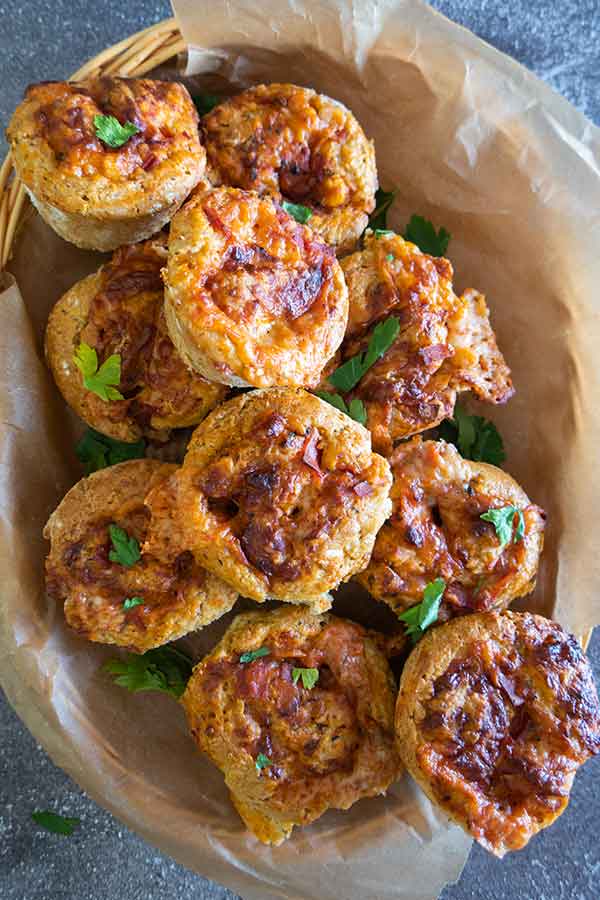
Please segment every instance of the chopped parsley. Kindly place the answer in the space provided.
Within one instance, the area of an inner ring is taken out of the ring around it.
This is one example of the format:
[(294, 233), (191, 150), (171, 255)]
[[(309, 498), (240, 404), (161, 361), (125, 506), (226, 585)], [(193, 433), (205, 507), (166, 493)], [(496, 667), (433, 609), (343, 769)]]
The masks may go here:
[(208, 113), (221, 102), (219, 97), (215, 95), (207, 93), (202, 93), (191, 96), (200, 117), (202, 117)]
[(387, 215), (390, 208), (394, 201), (397, 194), (396, 190), (387, 192), (378, 187), (375, 197), (375, 208), (369, 217), (369, 222), (368, 227), (374, 230), (379, 230), (386, 229), (387, 223)]
[(31, 818), (39, 825), (46, 830), (52, 833), (67, 836), (71, 836), (76, 828), (80, 823), (80, 818), (66, 817), (45, 809), (44, 811), (35, 811), (31, 814)]
[(315, 686), (319, 679), (319, 670), (316, 668), (293, 667), (292, 670), (292, 675), (293, 683), (296, 684), (301, 679), (304, 688), (308, 690), (312, 689)]
[(140, 458), (144, 458), (146, 445), (143, 439), (133, 443), (119, 441), (101, 434), (93, 429), (88, 428), (76, 446), (75, 451), (77, 456), (84, 466), (86, 476), (105, 467), (114, 465), (127, 460)]
[(322, 391), (315, 391), (316, 396), (333, 406), (364, 426), (367, 421), (367, 413), (363, 402), (360, 398), (356, 397), (351, 400), (349, 406), (339, 394)]
[(269, 648), (263, 646), (256, 650), (250, 651), (245, 652), (240, 655), (239, 662), (243, 664), (249, 663), (259, 658), (266, 656), (270, 654)]
[(115, 149), (122, 146), (135, 134), (141, 131), (134, 123), (126, 122), (122, 125), (117, 118), (111, 115), (95, 115), (93, 121), (96, 136), (105, 144), (111, 148)]
[(457, 402), (454, 412), (453, 417), (442, 422), (438, 429), (438, 437), (456, 445), (464, 459), (486, 462), (498, 466), (505, 460), (505, 455), (502, 437), (493, 422), (482, 417), (468, 414)]
[(421, 251), (430, 255), (437, 257), (445, 256), (451, 235), (446, 229), (442, 227), (437, 232), (434, 226), (429, 220), (417, 215), (413, 215), (408, 224), (404, 235), (405, 239), (417, 245)]
[(116, 388), (120, 384), (121, 372), (121, 358), (119, 354), (111, 354), (99, 368), (96, 350), (82, 341), (76, 351), (73, 359), (83, 376), (83, 382), (86, 389), (96, 394), (104, 401), (124, 399), (122, 395)]
[(523, 539), (525, 532), (525, 522), (522, 510), (514, 506), (507, 506), (501, 508), (491, 509), (481, 515), (480, 518), (493, 524), (500, 543), (502, 549), (512, 541), (516, 543)]
[(131, 692), (156, 691), (167, 693), (177, 698), (183, 694), (193, 669), (193, 663), (188, 656), (172, 646), (165, 646), (139, 654), (128, 653), (124, 657), (110, 659), (103, 665), (103, 670), (114, 676), (115, 683)]
[(302, 205), (293, 203), (283, 200), (281, 204), (282, 208), (297, 221), (302, 224), (305, 224), (309, 221), (313, 214), (311, 209)]
[(370, 337), (367, 350), (358, 354), (345, 362), (332, 373), (328, 380), (335, 387), (344, 392), (352, 390), (358, 383), (364, 375), (385, 352), (390, 348), (397, 336), (400, 328), (400, 319), (392, 316), (378, 323), (375, 327)]
[(273, 765), (273, 763), (264, 753), (259, 753), (256, 758), (255, 763), (256, 768), (259, 773), (262, 769), (267, 768)]
[(136, 596), (137, 597), (126, 598), (123, 602), (123, 610), (129, 610), (145, 603), (144, 599)]
[(133, 537), (129, 536), (125, 530), (112, 523), (109, 527), (109, 532), (112, 548), (109, 552), (109, 557), (110, 561), (118, 563), (126, 567), (130, 567), (137, 563), (141, 557), (140, 549), (138, 541)]
[(417, 643), (428, 628), (437, 621), (440, 606), (447, 583), (443, 579), (439, 578), (428, 584), (424, 590), (422, 602), (398, 615), (398, 618), (405, 623), (407, 634), (411, 636), (413, 643)]

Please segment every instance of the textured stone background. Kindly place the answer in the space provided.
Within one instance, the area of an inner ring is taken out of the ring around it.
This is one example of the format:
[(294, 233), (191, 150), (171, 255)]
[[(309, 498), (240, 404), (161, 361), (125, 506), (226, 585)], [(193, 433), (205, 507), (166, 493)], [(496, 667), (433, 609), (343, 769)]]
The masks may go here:
[[(5, 900), (210, 900), (236, 900), (231, 892), (184, 869), (143, 842), (85, 796), (64, 773), (56, 768), (0, 697), (0, 896)], [(536, 72), (596, 122), (600, 123), (600, 61), (598, 45), (600, 26), (600, 0), (436, 0), (435, 7)], [(125, 36), (171, 14), (169, 4), (155, 0), (128, 0), (127, 4), (106, 0), (29, 0), (23, 3), (0, 1), (0, 123), (4, 126), (29, 81), (65, 77), (91, 56)], [(443, 891), (443, 900), (596, 900), (600, 895), (600, 854), (597, 823), (600, 816), (600, 763), (598, 759), (587, 764), (576, 780), (569, 810), (555, 826), (533, 840), (529, 848), (500, 862), (475, 846), (459, 882)], [(83, 820), (79, 830), (70, 840), (46, 833), (35, 828), (29, 814), (36, 808), (49, 808)], [(597, 636), (590, 647), (596, 675), (600, 681), (600, 640)]]

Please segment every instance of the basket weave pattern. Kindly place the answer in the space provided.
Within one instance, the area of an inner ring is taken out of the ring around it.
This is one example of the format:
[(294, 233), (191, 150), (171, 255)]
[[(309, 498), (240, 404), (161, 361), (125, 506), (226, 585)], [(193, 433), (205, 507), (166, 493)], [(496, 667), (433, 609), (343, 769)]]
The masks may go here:
[[(186, 49), (175, 18), (171, 18), (143, 30), (108, 48), (82, 66), (70, 79), (75, 81), (99, 75), (141, 76)], [(0, 169), (0, 271), (5, 267), (11, 253), (12, 244), (23, 209), (26, 195), (23, 185), (14, 171), (12, 159), (9, 151)]]

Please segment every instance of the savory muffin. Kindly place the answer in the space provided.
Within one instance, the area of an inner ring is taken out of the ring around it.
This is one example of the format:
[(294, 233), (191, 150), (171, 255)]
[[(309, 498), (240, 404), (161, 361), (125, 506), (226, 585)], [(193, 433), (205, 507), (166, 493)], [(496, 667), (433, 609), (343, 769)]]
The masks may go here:
[(7, 130), (15, 167), (32, 201), (45, 221), (62, 237), (80, 247), (105, 251), (150, 237), (165, 225), (203, 175), (206, 162), (205, 152), (199, 141), (197, 112), (186, 88), (178, 83), (107, 76), (80, 83), (46, 82), (30, 86), (14, 114)]
[[(172, 428), (195, 425), (227, 395), (227, 389), (189, 370), (175, 349), (167, 331), (164, 314), (161, 269), (166, 260), (166, 236), (162, 235), (148, 241), (120, 248), (99, 271), (75, 284), (55, 305), (50, 315), (46, 332), (46, 355), (56, 383), (67, 402), (88, 425), (113, 438), (132, 442), (143, 436), (166, 441)], [(76, 362), (81, 343), (95, 351), (98, 370), (113, 356), (118, 356), (118, 377), (103, 379), (114, 388), (106, 394), (97, 377), (87, 378)]]
[(311, 603), (367, 565), (378, 530), (391, 511), (388, 493), (392, 482), (388, 463), (372, 451), (368, 430), (328, 404), (302, 390), (275, 388), (245, 393), (220, 406), (194, 431), (181, 469), (146, 498), (153, 515), (147, 545), (150, 553), (156, 540), (161, 547), (170, 540), (173, 554), (184, 548), (192, 550), (199, 562), (234, 586), (242, 594), (261, 602), (269, 597), (292, 602)]
[(402, 771), (394, 746), (393, 729), (395, 686), (388, 662), (360, 625), (325, 614), (315, 615), (306, 610), (285, 608), (273, 612), (240, 614), (215, 649), (195, 668), (182, 699), (193, 740), (223, 772), (234, 805), (249, 830), (263, 843), (277, 845), (289, 837), (294, 826), (311, 823), (330, 808), (347, 809), (360, 798), (383, 794)]
[(502, 404), (514, 394), (509, 370), (497, 346), (484, 297), (472, 289), (459, 298), (453, 291), (451, 263), (445, 258), (426, 255), (413, 244), (392, 232), (366, 232), (363, 249), (345, 258), (341, 263), (348, 288), (350, 305), (347, 332), (338, 364), (360, 354), (367, 349), (376, 327), (393, 317), (398, 321), (398, 332), (390, 347), (374, 363), (353, 388), (344, 392), (347, 399), (359, 397), (365, 406), (375, 449), (388, 455), (397, 441), (434, 426), (452, 413), (458, 391), (473, 390), (480, 399)]
[(148, 459), (127, 461), (101, 470), (78, 482), (67, 494), (49, 519), (43, 534), (52, 544), (46, 563), (46, 581), (48, 594), (64, 605), (65, 618), (69, 626), (91, 641), (118, 645), (141, 653), (176, 639), (213, 621), (232, 608), (237, 597), (235, 590), (201, 567), (189, 551), (167, 561), (161, 557), (158, 546), (151, 555), (141, 550), (147, 532), (149, 513), (143, 502), (145, 494), (173, 472), (176, 466)]
[(534, 834), (551, 824), (566, 808), (572, 781), (579, 766), (600, 750), (600, 707), (589, 664), (576, 639), (563, 631), (557, 623), (529, 613), (491, 612), (462, 617), (429, 632), (414, 649), (403, 670), (396, 710), (397, 748), (407, 768), (431, 800), (489, 851), (500, 857), (508, 851), (523, 848)]
[(211, 176), (222, 183), (271, 195), (278, 200), (301, 205), (310, 211), (309, 225), (322, 239), (342, 252), (351, 251), (368, 223), (368, 214), (374, 209), (377, 175), (373, 143), (368, 140), (352, 113), (340, 103), (310, 89), (288, 84), (269, 84), (251, 88), (215, 107), (201, 122)]
[[(463, 459), (453, 445), (440, 441), (422, 441), (418, 437), (398, 446), (389, 460), (394, 478), (391, 494), (392, 515), (379, 531), (369, 566), (356, 577), (372, 595), (400, 613), (421, 601), (425, 587), (438, 577), (447, 582), (439, 615), (442, 619), (456, 614), (506, 608), (513, 600), (533, 591), (543, 542), (545, 513), (531, 501), (510, 475), (495, 466)], [(499, 536), (489, 511), (502, 510), (508, 532)]]
[(173, 220), (170, 231), (168, 264), (165, 274), (165, 309), (170, 335), (182, 356), (193, 369), (212, 380), (235, 386), (312, 386), (318, 383), (323, 367), (342, 341), (348, 313), (347, 291), (341, 269), (331, 248), (269, 198), (231, 188), (219, 188), (212, 191), (198, 191)]

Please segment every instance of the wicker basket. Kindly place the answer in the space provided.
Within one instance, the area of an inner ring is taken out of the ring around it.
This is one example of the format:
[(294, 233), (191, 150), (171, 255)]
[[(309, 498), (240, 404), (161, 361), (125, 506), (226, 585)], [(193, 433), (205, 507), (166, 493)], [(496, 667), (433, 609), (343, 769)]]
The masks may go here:
[[(175, 18), (171, 18), (143, 30), (105, 50), (85, 64), (72, 76), (71, 81), (104, 74), (117, 74), (129, 76), (141, 76), (186, 49)], [(0, 169), (0, 271), (5, 267), (10, 256), (13, 239), (23, 211), (25, 198), (25, 189), (14, 172), (10, 151)]]

